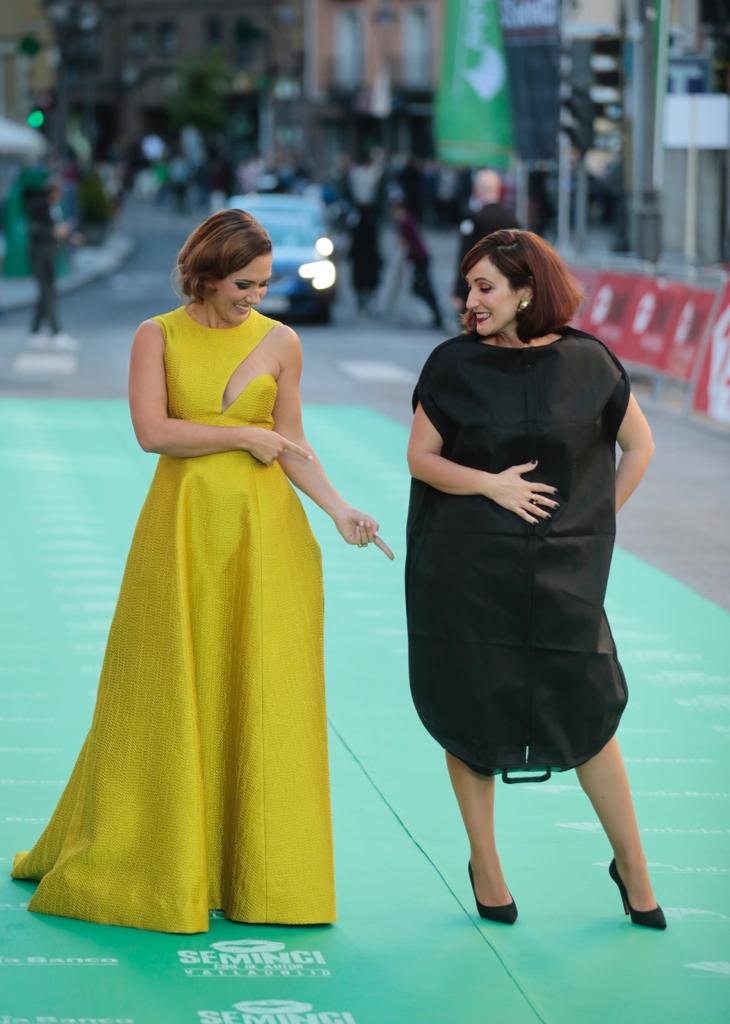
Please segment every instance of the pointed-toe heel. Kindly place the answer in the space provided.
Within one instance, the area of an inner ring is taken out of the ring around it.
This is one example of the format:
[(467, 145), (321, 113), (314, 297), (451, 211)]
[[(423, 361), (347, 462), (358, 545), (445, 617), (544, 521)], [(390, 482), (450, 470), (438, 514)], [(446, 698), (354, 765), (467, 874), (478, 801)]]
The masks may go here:
[(629, 901), (627, 890), (619, 874), (614, 857), (609, 866), (609, 875), (618, 887), (621, 897), (625, 914), (630, 916), (632, 923), (641, 926), (658, 930), (663, 930), (667, 928), (665, 916), (660, 906), (647, 911), (634, 910)]
[(469, 877), (478, 913), (480, 918), (503, 924), (514, 924), (518, 915), (516, 904), (513, 899), (509, 904), (492, 906), (485, 905), (480, 903), (476, 895), (473, 874), (470, 862), (469, 861), (468, 868)]

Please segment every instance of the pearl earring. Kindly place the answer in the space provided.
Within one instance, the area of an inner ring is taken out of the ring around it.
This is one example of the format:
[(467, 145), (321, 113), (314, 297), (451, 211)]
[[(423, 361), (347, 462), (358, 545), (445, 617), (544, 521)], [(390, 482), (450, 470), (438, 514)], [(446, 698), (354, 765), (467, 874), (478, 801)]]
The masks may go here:
[(527, 299), (521, 299), (518, 304), (517, 309), (518, 312), (524, 312), (525, 309), (527, 309), (531, 302)]

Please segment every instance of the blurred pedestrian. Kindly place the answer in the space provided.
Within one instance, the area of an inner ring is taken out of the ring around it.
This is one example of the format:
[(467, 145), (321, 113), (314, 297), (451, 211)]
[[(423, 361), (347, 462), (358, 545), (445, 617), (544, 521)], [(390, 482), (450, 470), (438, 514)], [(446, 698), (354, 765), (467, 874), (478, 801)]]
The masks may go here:
[(430, 254), (415, 219), (403, 201), (396, 200), (391, 205), (391, 211), (403, 250), (406, 261), (412, 265), (411, 291), (419, 298), (426, 303), (432, 315), (431, 327), (445, 331), (446, 329), (430, 277)]
[(189, 161), (179, 150), (173, 156), (169, 162), (168, 169), (168, 176), (175, 202), (177, 212), (182, 213), (187, 210), (188, 200), (188, 194), (192, 179), (192, 173), (193, 169)]
[(425, 189), (424, 176), (418, 161), (414, 157), (408, 156), (398, 176), (398, 183), (402, 191), (402, 202), (411, 217), (419, 224), (423, 223), (424, 209), (424, 195)]
[[(626, 683), (603, 607), (615, 533), (615, 516), (640, 483), (653, 453), (652, 433), (631, 391), (629, 375), (610, 350), (596, 338), (570, 327), (581, 293), (558, 254), (533, 232), (501, 230), (480, 239), (461, 265), (469, 287), (463, 335), (440, 344), (426, 362), (413, 395), (415, 414), (408, 453), (412, 482), (406, 574), (411, 689), (420, 718), (443, 748), (470, 845), (469, 876), (480, 917), (512, 925), (518, 909), (504, 878), (496, 846), (494, 822), (495, 775), (510, 783), (546, 781), (552, 773), (575, 769), (615, 854), (608, 871), (634, 924), (659, 930), (667, 923), (654, 897), (616, 731), (628, 698)], [(616, 443), (622, 454), (616, 467)]]
[(378, 288), (382, 266), (382, 259), (379, 246), (379, 208), (383, 194), (383, 168), (376, 162), (372, 153), (368, 153), (364, 158), (351, 166), (347, 172), (347, 188), (351, 206), (347, 220), (350, 231), (350, 257), (352, 269), (352, 280), (359, 312), (370, 310), (374, 294)]
[(169, 164), (167, 160), (163, 158), (158, 161), (151, 167), (155, 192), (154, 193), (155, 203), (161, 207), (167, 207), (171, 189), (169, 173)]
[(214, 152), (208, 167), (208, 173), (209, 205), (211, 214), (217, 212), (225, 207), (228, 197), (232, 194), (235, 176), (232, 164), (224, 152), (220, 151)]
[(65, 220), (59, 203), (60, 187), (53, 181), (47, 168), (27, 168), (22, 174), (23, 202), (27, 225), (28, 251), (30, 266), (38, 287), (28, 344), (30, 348), (69, 351), (78, 351), (79, 342), (62, 331), (58, 317), (56, 289), (56, 266), (60, 241), (70, 238), (72, 231), (72, 224)]
[(435, 207), (439, 226), (451, 226), (457, 218), (459, 213), (458, 206), (458, 196), (459, 176), (456, 168), (446, 165), (439, 165), (435, 199)]
[(426, 160), (422, 166), (423, 194), (423, 216), (422, 223), (432, 228), (438, 223), (437, 206), (437, 199), (440, 177), (440, 169), (438, 163), (434, 160)]
[(471, 194), (465, 211), (459, 225), (459, 241), (457, 270), (453, 285), (452, 298), (453, 308), (460, 314), (464, 312), (468, 290), (460, 269), (464, 257), (481, 238), (497, 230), (519, 228), (514, 212), (502, 203), (503, 185), (500, 176), (494, 170), (484, 169), (476, 172), (473, 177)]

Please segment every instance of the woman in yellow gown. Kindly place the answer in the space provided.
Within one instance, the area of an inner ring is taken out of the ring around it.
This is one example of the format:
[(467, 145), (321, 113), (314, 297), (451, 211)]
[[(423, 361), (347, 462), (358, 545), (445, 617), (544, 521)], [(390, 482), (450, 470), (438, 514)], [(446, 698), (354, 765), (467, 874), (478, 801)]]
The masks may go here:
[(130, 408), (138, 443), (161, 456), (135, 532), (106, 649), (91, 729), (57, 808), (33, 850), (15, 856), (13, 878), (40, 880), (29, 910), (110, 924), (181, 933), (206, 932), (211, 907), (238, 921), (304, 924), (332, 922), (335, 908), (323, 668), (323, 605), (320, 552), (290, 480), (329, 513), (346, 542), (362, 546), (373, 542), (392, 558), (371, 518), (346, 504), (329, 482), (303, 434), (299, 389), (302, 350), (295, 332), (255, 311), (271, 275), (271, 241), (261, 226), (244, 211), (226, 210), (207, 219), (186, 241), (177, 259), (181, 288), (190, 304), (144, 322), (135, 333), (130, 362)]

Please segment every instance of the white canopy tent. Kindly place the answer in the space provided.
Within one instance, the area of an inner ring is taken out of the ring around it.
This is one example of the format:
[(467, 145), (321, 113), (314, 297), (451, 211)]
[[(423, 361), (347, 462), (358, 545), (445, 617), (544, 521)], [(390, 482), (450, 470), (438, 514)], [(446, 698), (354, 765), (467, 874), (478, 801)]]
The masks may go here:
[(28, 158), (37, 158), (43, 155), (47, 147), (47, 142), (41, 133), (27, 126), (16, 123), (0, 115), (0, 157), (9, 156)]

